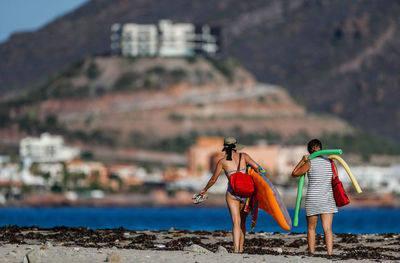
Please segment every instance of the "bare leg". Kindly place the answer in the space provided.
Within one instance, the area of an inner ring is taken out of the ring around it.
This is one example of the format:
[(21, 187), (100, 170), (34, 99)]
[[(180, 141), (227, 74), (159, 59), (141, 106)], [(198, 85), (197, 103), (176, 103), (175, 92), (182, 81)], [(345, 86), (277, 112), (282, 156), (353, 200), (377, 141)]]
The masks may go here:
[(314, 215), (312, 216), (307, 216), (307, 234), (308, 246), (309, 252), (313, 254), (315, 250), (315, 231), (317, 226), (318, 220), (318, 215)]
[(321, 214), (321, 220), (323, 229), (325, 236), (325, 241), (328, 255), (332, 255), (333, 247), (333, 236), (332, 229), (333, 213), (328, 213), (330, 214)]
[(241, 222), (241, 228), (240, 241), (239, 252), (243, 252), (244, 246), (245, 237), (246, 231), (246, 220), (248, 213), (242, 211), (240, 212)]
[(241, 225), (240, 206), (240, 202), (228, 192), (226, 194), (226, 199), (229, 210), (232, 219), (233, 227), (233, 231), (232, 229), (233, 234), (234, 252), (236, 253), (240, 252), (240, 239), (242, 230), (241, 229)]

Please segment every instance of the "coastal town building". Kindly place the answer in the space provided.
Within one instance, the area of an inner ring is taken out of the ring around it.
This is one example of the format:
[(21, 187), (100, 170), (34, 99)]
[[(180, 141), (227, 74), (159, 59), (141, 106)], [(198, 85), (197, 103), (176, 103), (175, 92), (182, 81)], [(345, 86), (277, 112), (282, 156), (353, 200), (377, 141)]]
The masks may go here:
[(19, 171), (20, 167), (16, 164), (5, 164), (1, 166), (0, 167), (0, 185), (5, 185), (3, 186), (10, 185), (20, 185), (22, 184), (22, 180), (21, 175)]
[[(222, 151), (223, 137), (200, 137), (195, 144), (189, 148), (187, 156), (187, 166), (175, 166), (170, 163), (167, 167), (162, 170), (153, 167), (147, 170), (137, 164), (127, 163), (120, 163), (108, 165), (101, 162), (75, 159), (67, 160), (77, 154), (79, 150), (65, 146), (62, 137), (44, 134), (39, 138), (25, 138), (20, 142), (21, 162), (17, 158), (6, 156), (0, 156), (0, 203), (5, 203), (7, 196), (21, 196), (26, 185), (35, 192), (42, 203), (41, 193), (57, 188), (62, 191), (67, 191), (68, 200), (76, 200), (83, 189), (89, 190), (90, 198), (101, 199), (109, 193), (136, 191), (142, 189), (152, 189), (161, 201), (164, 197), (166, 205), (169, 201), (167, 193), (182, 193), (182, 198), (186, 198), (188, 194), (200, 191), (210, 178), (218, 160), (225, 155)], [(351, 196), (353, 204), (364, 205), (395, 205), (394, 196), (400, 194), (400, 165), (382, 166), (350, 166), (360, 186), (367, 195), (355, 195), (353, 186), (344, 169), (338, 164), (339, 176)], [(261, 141), (256, 145), (246, 146), (242, 151), (247, 153), (267, 171), (267, 175), (276, 185), (283, 197), (291, 196), (295, 191), (289, 182), (294, 182), (290, 175), (292, 170), (306, 151), (306, 146), (296, 146), (270, 145), (265, 141)], [(227, 177), (221, 174), (216, 183), (208, 192), (216, 194), (225, 194), (228, 182)]]
[(188, 171), (188, 175), (192, 177), (197, 177), (202, 176), (206, 172), (211, 171), (218, 160), (223, 157), (223, 153), (221, 152), (223, 143), (223, 137), (201, 137), (197, 139), (196, 144), (190, 147), (188, 153), (188, 166), (187, 164)]
[(64, 177), (64, 166), (61, 162), (53, 163), (49, 163), (45, 162), (47, 163), (39, 163), (38, 162), (36, 171), (33, 172), (38, 173), (39, 173), (45, 176), (47, 181), (47, 185), (51, 186), (57, 184), (62, 184)]
[(19, 186), (23, 185), (38, 186), (45, 186), (45, 181), (43, 177), (35, 175), (26, 167), (21, 167), (19, 164), (11, 163), (0, 166), (0, 185), (7, 186)]
[[(380, 193), (393, 193), (400, 194), (400, 165), (393, 165), (384, 167), (380, 166), (371, 166), (352, 166), (351, 169), (358, 183), (363, 190), (368, 191), (372, 191)], [(340, 179), (345, 187), (350, 191), (354, 191), (354, 187), (345, 170), (342, 166), (338, 165), (338, 171)]]
[(308, 153), (305, 146), (301, 145), (292, 145), (290, 146), (283, 146), (279, 147), (279, 151), (277, 160), (278, 174), (276, 181), (282, 184), (287, 183), (287, 181), (291, 179), (291, 174), (294, 168), (298, 163), (304, 154), (308, 154)]
[(146, 181), (146, 177), (147, 173), (145, 169), (132, 164), (114, 164), (116, 165), (112, 165), (108, 168), (110, 176), (111, 177), (118, 177), (122, 182), (124, 186), (138, 186), (142, 185)]
[(20, 148), (19, 150), (21, 159), (29, 159), (33, 162), (63, 162), (68, 161), (74, 158), (79, 155), (79, 151), (77, 148), (69, 147), (64, 144), (64, 140), (62, 136), (52, 135), (48, 133), (43, 133), (39, 138), (33, 137), (26, 137), (20, 141)]
[(111, 53), (115, 55), (120, 55), (130, 57), (148, 56), (151, 57), (155, 56), (166, 57), (188, 57), (197, 54), (202, 54), (213, 57), (220, 51), (220, 29), (217, 27), (212, 27), (208, 25), (202, 25), (198, 26), (190, 23), (174, 23), (170, 20), (160, 20), (158, 25), (153, 24), (119, 23), (114, 23), (111, 27)]
[[(224, 153), (222, 151), (223, 137), (199, 137), (196, 144), (189, 148), (188, 155), (188, 162), (187, 169), (177, 169), (175, 181), (172, 181), (167, 184), (170, 189), (185, 189), (191, 191), (199, 191), (204, 187), (211, 176), (218, 160), (224, 157)], [(301, 158), (306, 152), (305, 146), (291, 146), (269, 145), (264, 141), (258, 145), (246, 146), (242, 151), (247, 153), (260, 165), (266, 170), (267, 176), (276, 182), (283, 184), (287, 183), (290, 178), (292, 170)], [(210, 190), (211, 193), (221, 194), (225, 192), (228, 181), (226, 176), (220, 176), (215, 184)], [(168, 174), (171, 178), (171, 173)]]
[(142, 167), (132, 164), (115, 164), (107, 166), (101, 162), (93, 161), (86, 161), (78, 159), (74, 159), (66, 164), (67, 171), (76, 179), (75, 185), (84, 187), (95, 186), (104, 189), (111, 189), (115, 191), (125, 191), (129, 190), (131, 186), (140, 186), (147, 184), (162, 183), (164, 178), (157, 172), (149, 173)]
[[(70, 160), (66, 165), (68, 172), (74, 174), (74, 178), (76, 179), (75, 185), (77, 184), (80, 186), (88, 186), (91, 184), (95, 184), (104, 187), (110, 186), (109, 174), (107, 167), (103, 163), (94, 161), (84, 161), (79, 159)], [(117, 184), (110, 187), (113, 188), (118, 188)]]
[[(303, 146), (291, 146), (269, 145), (265, 143), (258, 145), (246, 146), (242, 151), (247, 153), (260, 165), (267, 171), (268, 175), (285, 182), (290, 175), (293, 168), (306, 152), (306, 148)], [(222, 152), (223, 138), (221, 137), (200, 137), (195, 145), (190, 147), (188, 155), (188, 175), (201, 177), (205, 173), (213, 170), (218, 160), (224, 157), (224, 153)]]
[(5, 164), (10, 162), (10, 157), (7, 155), (0, 155), (0, 165)]

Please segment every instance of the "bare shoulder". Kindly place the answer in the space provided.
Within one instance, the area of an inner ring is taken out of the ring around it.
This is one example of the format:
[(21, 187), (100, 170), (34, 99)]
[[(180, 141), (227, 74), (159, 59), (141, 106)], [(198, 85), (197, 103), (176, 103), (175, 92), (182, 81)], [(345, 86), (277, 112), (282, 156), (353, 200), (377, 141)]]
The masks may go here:
[(254, 161), (250, 155), (246, 153), (243, 153), (243, 155), (245, 159), (246, 162), (253, 165), (256, 165), (255, 161)]
[(225, 163), (226, 159), (224, 158), (222, 158), (218, 160), (217, 165), (219, 164), (222, 165)]
[(251, 158), (250, 155), (244, 152), (241, 152), (242, 156), (244, 156), (246, 158)]

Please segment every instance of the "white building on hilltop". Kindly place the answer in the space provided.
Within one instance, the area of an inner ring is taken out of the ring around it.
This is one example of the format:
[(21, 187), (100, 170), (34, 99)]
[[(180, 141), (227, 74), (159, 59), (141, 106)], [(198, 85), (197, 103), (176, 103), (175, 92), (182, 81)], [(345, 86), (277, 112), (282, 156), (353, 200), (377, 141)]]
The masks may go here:
[(20, 142), (20, 155), (23, 160), (29, 159), (33, 162), (63, 162), (71, 160), (79, 155), (79, 151), (77, 148), (69, 147), (64, 145), (64, 140), (62, 136), (54, 136), (47, 133), (43, 133), (40, 138), (30, 137), (23, 138)]
[(123, 56), (156, 56), (158, 51), (158, 31), (156, 25), (143, 25), (130, 23), (122, 26), (121, 24), (113, 24), (112, 29), (112, 33), (111, 37), (112, 41), (112, 50), (119, 50)]
[(183, 56), (192, 56), (196, 54), (203, 54), (214, 57), (220, 48), (220, 32), (219, 28), (206, 25), (196, 26), (190, 23), (173, 23), (169, 20), (160, 20), (158, 26), (153, 24), (145, 24), (127, 23), (123, 24), (117, 23), (113, 24), (111, 28), (111, 52), (116, 55), (131, 56), (131, 57), (146, 56), (176, 57)]
[(160, 40), (160, 44), (159, 55), (163, 57), (180, 56), (193, 56), (195, 53), (194, 47), (195, 31), (195, 25), (188, 23), (178, 23), (174, 24), (168, 20), (161, 20), (159, 23), (160, 33), (161, 31)]

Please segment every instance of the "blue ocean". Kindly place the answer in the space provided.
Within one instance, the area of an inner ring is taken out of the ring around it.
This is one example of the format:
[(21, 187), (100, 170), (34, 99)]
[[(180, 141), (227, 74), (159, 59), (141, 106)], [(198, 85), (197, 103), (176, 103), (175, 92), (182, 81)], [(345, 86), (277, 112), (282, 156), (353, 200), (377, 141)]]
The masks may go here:
[[(227, 208), (182, 207), (176, 208), (85, 208), (58, 207), (56, 208), (0, 208), (0, 226), (10, 225), (27, 226), (37, 226), (43, 228), (49, 228), (57, 226), (77, 227), (81, 226), (93, 229), (110, 228), (117, 228), (122, 227), (131, 230), (167, 230), (171, 228), (193, 230), (230, 230), (232, 225)], [(400, 209), (380, 208), (362, 208), (357, 209), (342, 209), (334, 216), (333, 227), (334, 233), (400, 233)], [(254, 231), (275, 232), (284, 232), (268, 213), (260, 210), (257, 225)], [(299, 227), (292, 228), (291, 232), (306, 232), (305, 210), (300, 211)], [(320, 222), (317, 231), (323, 233)], [(252, 222), (248, 218), (247, 224), (249, 229)], [(293, 219), (293, 210), (288, 210)]]

